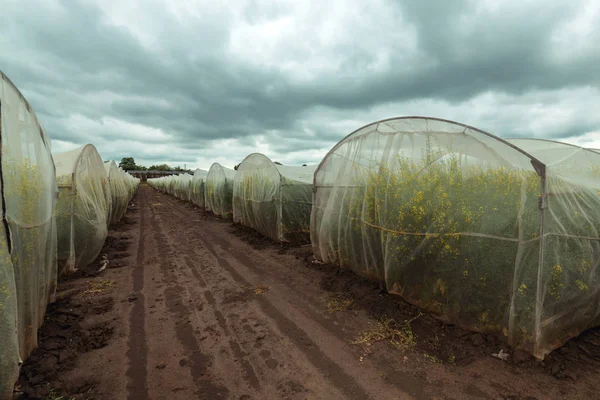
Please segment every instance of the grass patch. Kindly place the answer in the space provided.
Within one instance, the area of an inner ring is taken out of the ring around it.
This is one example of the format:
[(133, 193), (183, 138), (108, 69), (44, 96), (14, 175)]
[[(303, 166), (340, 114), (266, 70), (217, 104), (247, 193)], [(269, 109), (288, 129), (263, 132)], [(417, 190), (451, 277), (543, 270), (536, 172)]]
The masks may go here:
[(430, 354), (424, 353), (424, 357), (429, 361), (433, 363), (436, 363), (443, 364), (443, 361), (435, 356)]
[(94, 296), (100, 294), (104, 292), (114, 284), (114, 281), (107, 279), (103, 279), (101, 280), (88, 282), (88, 288), (82, 292), (82, 295), (87, 296)]
[(349, 297), (343, 293), (339, 292), (335, 293), (331, 293), (325, 296), (325, 300), (329, 313), (334, 313), (340, 311), (346, 311), (354, 304), (354, 300)]
[(353, 344), (365, 344), (369, 346), (378, 341), (386, 341), (399, 350), (412, 350), (416, 345), (416, 339), (409, 324), (421, 315), (420, 313), (417, 317), (403, 323), (399, 323), (392, 319), (385, 317), (385, 316), (379, 319), (374, 327), (361, 332), (356, 340), (351, 342)]
[(53, 389), (48, 393), (48, 395), (47, 399), (50, 400), (75, 400), (75, 398), (73, 397), (68, 397), (60, 395)]

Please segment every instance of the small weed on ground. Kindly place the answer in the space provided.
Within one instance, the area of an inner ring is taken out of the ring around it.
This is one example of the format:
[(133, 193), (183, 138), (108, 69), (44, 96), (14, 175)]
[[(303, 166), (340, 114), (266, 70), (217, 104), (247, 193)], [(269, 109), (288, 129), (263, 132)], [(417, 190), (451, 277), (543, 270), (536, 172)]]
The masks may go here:
[(444, 362), (435, 356), (425, 353), (423, 354), (426, 359), (431, 362), (436, 363), (442, 364)]
[(101, 280), (88, 282), (88, 288), (84, 291), (82, 293), (83, 296), (94, 296), (102, 293), (112, 286), (114, 283), (114, 281), (106, 279)]
[(393, 346), (400, 350), (408, 350), (413, 349), (416, 345), (416, 340), (411, 328), (410, 323), (421, 315), (420, 313), (418, 316), (401, 324), (392, 319), (385, 317), (378, 320), (375, 327), (361, 332), (357, 340), (350, 342), (353, 344), (364, 344), (371, 345), (375, 342), (382, 341), (387, 341)]
[(354, 300), (350, 298), (343, 293), (339, 292), (337, 293), (331, 293), (325, 296), (325, 300), (329, 313), (334, 313), (340, 311), (346, 311), (354, 304)]
[(47, 399), (50, 400), (75, 400), (75, 398), (73, 397), (68, 397), (60, 395), (53, 389), (48, 393), (48, 395)]
[(264, 294), (265, 293), (270, 290), (270, 287), (262, 285), (257, 285), (253, 290), (255, 294), (260, 295)]

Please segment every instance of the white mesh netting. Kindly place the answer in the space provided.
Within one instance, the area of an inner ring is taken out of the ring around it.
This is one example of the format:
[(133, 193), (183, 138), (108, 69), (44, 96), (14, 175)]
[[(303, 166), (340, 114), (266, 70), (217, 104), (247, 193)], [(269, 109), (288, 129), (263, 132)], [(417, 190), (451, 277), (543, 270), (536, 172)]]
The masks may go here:
[(56, 287), (56, 230), (54, 214), (57, 190), (49, 139), (42, 130), (34, 112), (19, 91), (4, 74), (0, 71), (0, 134), (2, 142), (1, 165), (3, 222), (0, 234), (0, 398), (11, 398), (14, 384), (18, 376), (20, 359), (25, 359), (37, 346), (37, 332), (42, 323), (47, 303), (53, 300)]
[(203, 209), (205, 208), (205, 183), (208, 172), (200, 169), (196, 169), (193, 176), (192, 185), (191, 202), (199, 207)]
[(274, 164), (269, 158), (261, 154), (255, 153), (245, 158), (239, 166), (235, 175), (233, 190), (233, 220), (254, 229), (266, 236), (278, 241), (293, 242), (303, 242), (310, 239), (310, 216), (312, 204), (312, 185), (313, 177), (316, 166), (295, 167)]
[(119, 169), (115, 161), (106, 161), (104, 165), (108, 180), (110, 189), (111, 200), (109, 209), (110, 211), (110, 224), (114, 224), (120, 221), (123, 216), (125, 215), (130, 198), (131, 191), (129, 187), (131, 184), (127, 181), (125, 173)]
[(598, 324), (598, 283), (600, 207), (598, 170), (600, 163), (597, 153), (569, 146), (532, 141), (505, 141), (471, 127), (432, 118), (408, 117), (377, 122), (361, 128), (338, 143), (326, 156), (315, 173), (311, 237), (316, 258), (355, 270), (358, 274), (386, 283), (387, 289), (447, 321), (476, 331), (505, 333), (511, 345), (530, 352), (540, 358), (589, 327)]
[(216, 215), (225, 218), (230, 218), (233, 212), (232, 205), (233, 189), (233, 185), (235, 174), (235, 170), (223, 166), (218, 163), (214, 163), (210, 168), (207, 175), (205, 185), (205, 204), (206, 210), (211, 211)]
[(175, 181), (175, 191), (174, 196), (180, 200), (191, 201), (193, 176), (189, 174), (185, 173), (176, 176)]
[(89, 144), (70, 151), (55, 155), (56, 175), (59, 191), (59, 197), (56, 214), (57, 219), (58, 255), (59, 274), (76, 270), (88, 265), (97, 257), (103, 246), (107, 236), (107, 224), (109, 209), (108, 201), (109, 193), (108, 178), (101, 158), (96, 149), (93, 145)]

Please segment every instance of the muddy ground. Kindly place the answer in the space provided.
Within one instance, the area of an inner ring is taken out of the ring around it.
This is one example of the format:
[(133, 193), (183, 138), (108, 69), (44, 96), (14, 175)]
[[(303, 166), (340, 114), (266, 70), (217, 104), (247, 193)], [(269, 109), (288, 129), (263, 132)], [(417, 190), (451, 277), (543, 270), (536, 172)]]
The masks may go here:
[(95, 275), (100, 262), (60, 283), (58, 301), (50, 306), (41, 333), (40, 346), (23, 366), (15, 398), (86, 399), (483, 399), (596, 399), (600, 388), (600, 330), (591, 330), (539, 362), (514, 353), (507, 362), (491, 356), (506, 347), (499, 338), (468, 332), (420, 314), (416, 308), (347, 271), (313, 262), (310, 246), (280, 246), (246, 228), (206, 215), (197, 208), (142, 185), (124, 220), (112, 229), (103, 252), (110, 261), (107, 269)]

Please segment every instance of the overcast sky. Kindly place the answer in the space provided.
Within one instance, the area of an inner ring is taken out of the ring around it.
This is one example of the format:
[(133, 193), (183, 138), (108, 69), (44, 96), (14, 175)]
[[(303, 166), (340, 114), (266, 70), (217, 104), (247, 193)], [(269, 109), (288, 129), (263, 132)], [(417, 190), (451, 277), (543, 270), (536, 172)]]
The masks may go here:
[(365, 124), (384, 118), (408, 115), (423, 115), (455, 120), (504, 137), (541, 137), (600, 147), (600, 0), (569, 0), (469, 1), (233, 0), (228, 2), (189, 0), (0, 0), (0, 68), (27, 97), (52, 141), (53, 152), (61, 152), (86, 143), (94, 143), (105, 160), (133, 156), (139, 164), (167, 163), (207, 169), (215, 160), (231, 167), (250, 153), (259, 151), (285, 164), (316, 163), (341, 138)]

